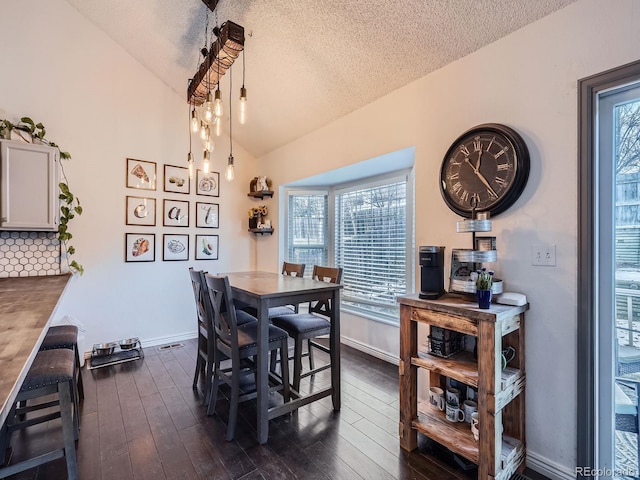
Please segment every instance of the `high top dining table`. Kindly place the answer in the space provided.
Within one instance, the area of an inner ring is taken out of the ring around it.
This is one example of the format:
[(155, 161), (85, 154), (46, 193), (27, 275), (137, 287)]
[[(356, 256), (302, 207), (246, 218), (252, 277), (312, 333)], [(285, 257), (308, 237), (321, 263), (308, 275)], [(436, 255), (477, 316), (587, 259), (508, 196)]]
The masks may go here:
[(21, 387), (25, 377), (38, 351), (56, 310), (58, 303), (72, 275), (66, 274), (61, 275), (33, 277), (0, 278), (0, 350), (0, 427), (4, 423)]
[[(257, 439), (260, 444), (266, 443), (268, 438), (268, 424), (269, 420), (292, 411), (302, 406), (331, 395), (334, 410), (340, 410), (341, 405), (340, 386), (340, 320), (339, 293), (342, 285), (309, 279), (289, 276), (271, 272), (253, 271), (255, 272), (242, 272), (220, 273), (227, 276), (235, 299), (256, 308), (259, 327), (257, 370), (257, 389), (258, 393), (257, 410)], [(269, 408), (268, 395), (269, 370), (268, 347), (268, 334), (269, 316), (268, 311), (270, 307), (330, 299), (332, 304), (330, 337), (331, 361), (331, 386), (304, 396), (292, 390), (293, 399), (283, 404)]]

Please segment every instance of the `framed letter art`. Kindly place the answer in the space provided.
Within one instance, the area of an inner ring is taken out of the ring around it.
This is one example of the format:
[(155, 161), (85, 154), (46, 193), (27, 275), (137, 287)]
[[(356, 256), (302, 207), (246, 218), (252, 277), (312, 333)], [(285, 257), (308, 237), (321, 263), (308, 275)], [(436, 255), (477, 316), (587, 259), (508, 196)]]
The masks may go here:
[(152, 198), (131, 196), (126, 196), (126, 225), (131, 225), (156, 226), (156, 199)]
[(126, 183), (126, 187), (148, 190), (156, 190), (156, 180), (157, 176), (156, 171), (156, 163), (153, 162), (127, 158)]
[(219, 228), (219, 204), (209, 203), (196, 202), (196, 227), (203, 228)]
[(163, 218), (163, 226), (188, 227), (189, 225), (189, 202), (187, 201), (164, 199)]

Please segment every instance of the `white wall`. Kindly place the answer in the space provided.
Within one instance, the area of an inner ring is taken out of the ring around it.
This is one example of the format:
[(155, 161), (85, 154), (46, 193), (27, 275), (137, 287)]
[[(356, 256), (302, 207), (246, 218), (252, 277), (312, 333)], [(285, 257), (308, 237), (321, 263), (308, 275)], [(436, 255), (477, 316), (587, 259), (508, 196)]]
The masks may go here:
[[(195, 335), (195, 312), (187, 268), (193, 266), (215, 272), (253, 269), (255, 260), (254, 240), (246, 233), (247, 188), (255, 168), (255, 160), (236, 145), (234, 149), (237, 170), (235, 183), (222, 182), (219, 198), (196, 196), (193, 183), (188, 198), (193, 216), (196, 200), (220, 204), (220, 231), (162, 227), (162, 218), (158, 218), (156, 227), (125, 226), (125, 195), (153, 196), (160, 210), (164, 198), (187, 199), (186, 195), (164, 193), (161, 182), (156, 192), (125, 189), (125, 162), (128, 157), (156, 162), (160, 179), (164, 164), (185, 166), (188, 149), (187, 122), (188, 108), (185, 97), (172, 91), (63, 0), (42, 0), (30, 2), (4, 0), (0, 20), (3, 43), (0, 82), (0, 117), (16, 121), (23, 115), (45, 124), (49, 138), (71, 153), (72, 159), (64, 166), (72, 190), (81, 200), (85, 213), (70, 224), (77, 260), (85, 266), (86, 274), (73, 278), (58, 310), (58, 316), (68, 315), (86, 326), (85, 345), (137, 335), (147, 344)], [(126, 231), (156, 233), (156, 260), (152, 263), (124, 263), (124, 235)], [(163, 262), (161, 248), (162, 233), (187, 233), (191, 236), (190, 260), (183, 262)], [(220, 234), (220, 261), (192, 261), (195, 233)], [(222, 136), (214, 155), (213, 170), (223, 173), (228, 151), (228, 141)], [(203, 154), (194, 137), (194, 155), (198, 162)]]
[[(519, 131), (530, 148), (531, 174), (523, 195), (510, 210), (494, 219), (492, 235), (496, 236), (500, 260), (494, 265), (507, 290), (525, 292), (532, 307), (526, 318), (527, 372), (527, 438), (529, 464), (553, 477), (571, 478), (576, 461), (576, 407), (577, 189), (577, 79), (640, 59), (640, 2), (632, 0), (582, 0), (397, 91), (321, 129), (259, 159), (260, 169), (279, 183), (286, 183), (402, 148), (416, 146), (416, 245), (444, 245), (448, 248), (470, 248), (471, 236), (456, 233), (456, 216), (445, 206), (438, 189), (439, 167), (449, 145), (466, 129), (484, 122), (504, 123)], [(532, 267), (531, 246), (535, 244), (556, 244), (557, 267)], [(277, 260), (269, 252), (276, 251), (279, 231), (275, 217), (276, 234), (260, 243), (258, 268), (275, 269)], [(372, 323), (363, 329), (360, 321), (357, 330), (374, 339), (379, 325)], [(341, 328), (346, 335), (351, 329), (346, 320)]]

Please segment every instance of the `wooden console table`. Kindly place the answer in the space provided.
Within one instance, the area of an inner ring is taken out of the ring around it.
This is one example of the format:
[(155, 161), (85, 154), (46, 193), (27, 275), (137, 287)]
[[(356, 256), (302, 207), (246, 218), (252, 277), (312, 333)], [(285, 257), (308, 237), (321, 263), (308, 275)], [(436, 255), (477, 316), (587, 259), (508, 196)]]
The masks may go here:
[[(478, 309), (477, 304), (457, 295), (447, 295), (437, 300), (423, 300), (414, 294), (397, 298), (400, 306), (400, 442), (403, 449), (410, 451), (417, 447), (417, 432), (421, 433), (445, 446), (457, 454), (478, 465), (478, 479), (508, 480), (514, 472), (524, 470), (526, 450), (525, 435), (525, 368), (524, 313), (530, 306), (511, 306), (492, 304), (490, 309)], [(432, 409), (428, 404), (428, 389), (425, 385), (423, 395), (418, 395), (418, 368), (429, 371), (430, 386), (445, 386), (446, 376), (478, 389), (478, 415), (480, 431), (479, 442), (474, 441), (468, 422), (452, 423), (447, 421), (443, 412)], [(426, 339), (426, 335), (418, 337), (418, 323), (427, 324), (427, 330), (436, 326), (477, 337), (477, 361), (470, 352), (461, 352), (448, 358), (428, 354), (422, 345)], [(501, 351), (509, 346), (516, 350), (515, 358), (509, 363), (511, 376), (504, 378), (501, 362)], [(425, 403), (419, 402), (419, 397), (425, 398)]]

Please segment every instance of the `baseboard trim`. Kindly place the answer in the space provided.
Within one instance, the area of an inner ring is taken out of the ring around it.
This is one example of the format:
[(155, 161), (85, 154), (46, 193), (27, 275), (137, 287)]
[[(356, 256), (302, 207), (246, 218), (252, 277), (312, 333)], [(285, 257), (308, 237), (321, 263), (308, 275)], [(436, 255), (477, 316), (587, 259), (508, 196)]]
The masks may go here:
[[(141, 343), (144, 348), (153, 347), (168, 344), (177, 343), (188, 340), (192, 339), (197, 338), (197, 331), (187, 332), (179, 335), (160, 337), (149, 339), (141, 339)], [(84, 359), (86, 360), (90, 358), (92, 353), (92, 351), (84, 352)]]
[(375, 357), (396, 365), (399, 365), (399, 358), (389, 353), (376, 348), (353, 339), (345, 336), (341, 336), (341, 343), (342, 343), (362, 352), (366, 353)]
[(527, 450), (526, 459), (527, 467), (553, 480), (576, 480), (575, 470), (559, 464), (537, 453)]

